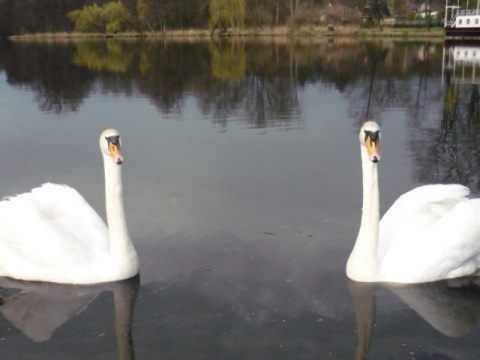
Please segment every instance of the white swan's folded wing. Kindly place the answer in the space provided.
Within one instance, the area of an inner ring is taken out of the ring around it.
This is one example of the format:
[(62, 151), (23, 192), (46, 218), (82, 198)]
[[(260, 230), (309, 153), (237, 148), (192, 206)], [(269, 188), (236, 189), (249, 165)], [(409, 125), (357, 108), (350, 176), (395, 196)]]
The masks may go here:
[(381, 272), (385, 281), (406, 282), (424, 282), (470, 275), (478, 269), (480, 264), (480, 227), (478, 226), (480, 218), (480, 199), (463, 200), (435, 222), (421, 231), (407, 235), (403, 239), (397, 238), (385, 254), (384, 260), (381, 264)]
[(75, 265), (84, 262), (87, 266), (89, 259), (104, 255), (108, 249), (108, 234), (106, 226), (101, 219), (76, 190), (62, 185), (46, 184), (41, 187), (34, 189), (30, 192), (13, 197), (0, 202), (0, 273), (5, 276), (14, 276), (19, 278), (19, 274), (40, 271), (57, 271), (62, 268), (74, 269)]
[(65, 185), (47, 183), (21, 196), (24, 196), (34, 203), (40, 213), (51, 220), (55, 221), (55, 225), (62, 233), (73, 232), (79, 240), (86, 245), (95, 249), (109, 251), (108, 229), (104, 222), (98, 214), (78, 192), (74, 189)]
[(436, 184), (418, 187), (400, 196), (385, 214), (380, 221), (378, 252), (378, 260), (381, 264), (386, 253), (395, 242), (402, 242), (413, 237), (417, 238), (419, 233), (425, 230), (444, 216), (458, 204), (466, 200), (469, 193), (469, 188), (456, 184), (442, 185), (444, 184)]

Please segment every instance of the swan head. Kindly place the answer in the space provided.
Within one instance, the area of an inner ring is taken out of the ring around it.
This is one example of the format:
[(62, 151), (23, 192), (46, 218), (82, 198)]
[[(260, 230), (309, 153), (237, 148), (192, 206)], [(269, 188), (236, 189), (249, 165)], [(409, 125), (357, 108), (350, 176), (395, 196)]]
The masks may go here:
[(368, 155), (368, 159), (374, 163), (377, 163), (381, 158), (379, 150), (380, 136), (380, 126), (376, 122), (372, 121), (368, 121), (363, 124), (359, 134), (359, 138), (361, 146), (365, 149)]
[(99, 140), (100, 148), (102, 153), (106, 158), (110, 158), (115, 164), (120, 165), (123, 163), (123, 157), (121, 153), (121, 139), (119, 134), (117, 130), (113, 129), (108, 129), (103, 131), (101, 135)]

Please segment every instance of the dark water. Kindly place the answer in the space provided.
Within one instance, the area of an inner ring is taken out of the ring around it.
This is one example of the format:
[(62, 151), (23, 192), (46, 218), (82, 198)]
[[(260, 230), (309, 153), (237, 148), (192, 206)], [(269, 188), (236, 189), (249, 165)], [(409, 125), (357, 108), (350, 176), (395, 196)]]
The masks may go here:
[(65, 183), (78, 189), (100, 214), (104, 214), (102, 166), (97, 143), (101, 130), (115, 126), (123, 135), (125, 204), (129, 229), (141, 259), (141, 278), (119, 283), (84, 287), (16, 282), (3, 279), (0, 325), (0, 358), (5, 359), (143, 359), (480, 359), (480, 291), (469, 279), (404, 287), (368, 286), (347, 282), (344, 267), (358, 230), (361, 212), (360, 159), (357, 132), (364, 119), (376, 119), (382, 124), (381, 205), (384, 210), (402, 193), (417, 185), (433, 182), (459, 182), (479, 191), (479, 98), (475, 63), (440, 43), (375, 42), (259, 39), (226, 42), (194, 41), (145, 42), (19, 43), (0, 45), (0, 197), (22, 192), (47, 181)]

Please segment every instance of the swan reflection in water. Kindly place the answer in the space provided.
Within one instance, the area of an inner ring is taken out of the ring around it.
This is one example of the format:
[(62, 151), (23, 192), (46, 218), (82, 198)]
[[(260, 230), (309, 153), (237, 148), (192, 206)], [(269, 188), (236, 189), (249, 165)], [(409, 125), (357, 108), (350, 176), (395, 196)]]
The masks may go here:
[[(3, 303), (0, 307), (0, 311), (7, 320), (34, 342), (48, 341), (55, 331), (75, 316), (85, 311), (95, 298), (105, 291), (114, 292), (115, 329), (119, 358), (123, 360), (134, 360), (134, 351), (131, 331), (133, 311), (139, 288), (139, 276), (126, 281), (88, 286), (78, 286), (44, 283), (24, 282), (0, 278), (1, 294)], [(477, 277), (422, 284), (394, 286), (364, 283), (349, 281), (347, 286), (351, 296), (357, 321), (357, 345), (355, 359), (368, 359), (375, 320), (375, 293), (377, 286), (388, 289), (396, 295), (434, 328), (443, 334), (453, 337), (466, 335), (480, 324), (480, 288)]]
[(83, 312), (97, 296), (106, 291), (112, 291), (114, 298), (115, 328), (116, 340), (120, 359), (129, 360), (134, 359), (134, 352), (131, 327), (134, 306), (138, 293), (140, 277), (136, 276), (130, 279), (122, 281), (102, 284), (77, 286), (52, 283), (30, 282), (19, 281), (7, 278), (0, 278), (0, 292), (1, 302), (0, 311), (6, 319), (10, 321), (13, 326), (23, 332), (25, 336), (35, 342), (42, 342), (50, 339), (54, 331), (75, 316)]
[(466, 335), (480, 325), (480, 280), (476, 276), (428, 283), (405, 285), (397, 285), (362, 283), (349, 280), (347, 286), (352, 299), (355, 312), (357, 327), (357, 337), (356, 360), (367, 359), (373, 334), (373, 329), (375, 321), (375, 290), (377, 286), (385, 288), (397, 295), (400, 299), (436, 330), (449, 337), (460, 337)]

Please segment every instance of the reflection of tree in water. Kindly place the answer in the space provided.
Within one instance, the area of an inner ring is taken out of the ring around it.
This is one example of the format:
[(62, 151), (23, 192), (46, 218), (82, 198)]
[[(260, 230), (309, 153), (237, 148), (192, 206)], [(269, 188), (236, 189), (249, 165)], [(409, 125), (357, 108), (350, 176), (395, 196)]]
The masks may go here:
[[(350, 103), (350, 115), (357, 120), (356, 127), (369, 118), (381, 122), (384, 111), (400, 108), (414, 109), (413, 117), (418, 118), (422, 113), (431, 114), (430, 104), (436, 101), (440, 93), (435, 86), (439, 83), (434, 81), (441, 72), (439, 56), (442, 52), (440, 46), (428, 42), (407, 44), (403, 46), (390, 42), (379, 41), (377, 42), (367, 42), (362, 44), (362, 54), (358, 58), (357, 70), (359, 74), (357, 81), (353, 84), (345, 87), (344, 92)], [(428, 83), (433, 81), (433, 87)]]
[[(161, 41), (143, 40), (92, 42), (76, 44), (15, 44), (10, 47), (15, 51), (6, 51), (6, 59), (0, 57), (0, 66), (5, 65), (8, 77), (33, 89), (42, 110), (61, 112), (74, 111), (90, 93), (100, 89), (105, 93), (145, 97), (164, 114), (181, 114), (188, 98), (194, 98), (203, 114), (226, 129), (230, 122), (244, 122), (248, 127), (262, 128), (275, 127), (291, 129), (301, 126), (299, 95), (303, 87), (312, 85), (337, 89), (349, 99), (351, 114), (361, 122), (367, 117), (379, 120), (385, 108), (417, 108), (415, 118), (429, 113), (429, 98), (432, 87), (425, 81), (439, 74), (437, 63), (432, 61), (426, 75), (425, 70), (424, 44), (407, 45), (390, 42), (374, 42), (337, 41), (333, 43), (315, 39), (291, 40), (236, 40), (213, 43), (204, 40), (190, 41)], [(425, 95), (419, 103), (419, 85), (423, 90), (420, 94)]]
[[(418, 165), (417, 176), (423, 182), (462, 183), (477, 191), (480, 190), (480, 159), (478, 149), (478, 142), (480, 138), (480, 102), (478, 85), (463, 85), (451, 83), (446, 86), (443, 113), (437, 129), (424, 132), (425, 144), (431, 144), (427, 147), (428, 155), (421, 158), (417, 157)], [(428, 160), (429, 164), (425, 164)]]
[(246, 68), (245, 51), (243, 42), (232, 41), (232, 42), (223, 46), (220, 44), (210, 43), (209, 48), (211, 68), (214, 77), (223, 81), (238, 81), (245, 77)]
[(216, 83), (209, 92), (200, 93), (200, 105), (204, 114), (213, 114), (214, 121), (224, 127), (232, 120), (243, 122), (252, 127), (257, 128), (280, 127), (286, 129), (290, 129), (297, 126), (300, 118), (297, 94), (297, 90), (291, 83), (291, 79), (278, 77), (266, 78), (259, 75), (249, 75), (237, 85)]
[[(41, 110), (61, 113), (76, 110), (86, 97), (100, 88), (104, 93), (125, 94), (133, 96), (146, 96), (163, 114), (181, 113), (185, 105), (185, 99), (194, 95), (202, 112), (225, 126), (231, 121), (242, 121), (253, 127), (263, 128), (274, 126), (291, 129), (298, 126), (299, 113), (297, 90), (301, 83), (312, 79), (312, 53), (310, 47), (273, 42), (228, 41), (213, 45), (208, 41), (183, 42), (163, 41), (117, 41), (97, 42), (93, 41), (76, 44), (16, 43), (2, 49), (5, 55), (0, 58), (0, 66), (5, 68), (10, 84), (26, 86), (34, 92)], [(315, 54), (314, 61), (318, 61), (321, 54)]]
[[(239, 114), (236, 119), (245, 122), (250, 126), (258, 128), (265, 128), (275, 126), (290, 128), (292, 120), (298, 122), (299, 117), (295, 115), (298, 110), (298, 100), (296, 91), (295, 80), (290, 77), (286, 79), (279, 76), (265, 76), (264, 71), (246, 73), (246, 65), (245, 42), (234, 41), (221, 44), (210, 44), (209, 48), (213, 78), (219, 79), (223, 83), (214, 83), (215, 97), (209, 97), (209, 102), (215, 98), (218, 100), (211, 106), (207, 103), (202, 103), (203, 110), (208, 113), (210, 108), (214, 110), (214, 122), (226, 126), (233, 114)], [(251, 57), (250, 63), (259, 59)], [(271, 62), (262, 58), (261, 62)], [(270, 57), (274, 53), (269, 53)]]
[(288, 128), (291, 126), (291, 119), (297, 124), (300, 119), (297, 90), (293, 83), (294, 80), (290, 78), (282, 78), (276, 77), (269, 81), (256, 78), (248, 79), (246, 84), (248, 96), (246, 100), (246, 104), (245, 108), (246, 112), (245, 119), (250, 120), (251, 125), (257, 127), (270, 127), (274, 123), (277, 125)]
[(2, 48), (2, 56), (0, 57), (1, 67), (6, 70), (8, 83), (17, 87), (23, 87), (34, 92), (36, 101), (42, 111), (58, 113), (58, 114), (71, 111), (76, 111), (83, 101), (89, 94), (94, 77), (90, 72), (71, 64), (70, 59), (76, 48), (72, 45), (60, 44), (38, 44), (10, 43)]
[[(353, 117), (357, 119), (358, 125), (367, 119), (374, 119), (381, 122), (382, 112), (399, 107), (407, 109), (407, 122), (410, 133), (408, 145), (416, 164), (416, 179), (422, 183), (460, 183), (480, 191), (480, 160), (477, 143), (480, 138), (480, 97), (478, 85), (462, 85), (450, 83), (443, 89), (438, 72), (439, 57), (442, 52), (440, 48), (427, 42), (403, 54), (398, 53), (399, 48), (389, 49), (388, 53), (384, 50), (373, 47), (365, 48), (365, 67), (371, 69), (362, 76), (354, 86), (347, 86), (345, 92), (350, 101), (350, 111)], [(401, 70), (402, 65), (409, 70), (409, 75), (404, 77)], [(397, 53), (390, 54), (391, 50)]]
[(108, 41), (109, 42), (82, 43), (78, 45), (76, 53), (72, 58), (72, 63), (76, 65), (84, 67), (96, 71), (106, 70), (114, 72), (125, 73), (134, 55), (129, 52), (124, 50), (122, 45), (120, 42), (112, 41), (114, 42)]
[[(279, 64), (279, 53), (288, 53), (288, 48), (279, 49), (280, 45), (273, 43), (264, 45), (227, 42), (210, 49), (211, 55), (218, 60), (211, 60), (212, 72), (216, 77), (209, 84), (208, 91), (199, 91), (200, 106), (204, 114), (211, 114), (216, 124), (220, 124), (224, 127), (232, 120), (243, 122), (254, 128), (279, 127), (289, 129), (298, 126), (299, 112), (296, 81), (296, 74), (290, 71), (291, 63), (291, 56), (282, 56)], [(231, 62), (232, 55), (237, 59)], [(246, 71), (245, 63), (249, 63)]]
[(380, 42), (363, 44), (361, 57), (358, 59), (363, 62), (362, 66), (365, 70), (361, 75), (355, 87), (347, 87), (345, 92), (350, 101), (350, 112), (352, 116), (359, 120), (357, 126), (367, 120), (377, 120), (381, 119), (383, 110), (387, 107), (396, 107), (403, 99), (398, 96), (402, 84), (390, 76), (385, 76), (385, 72), (388, 70), (387, 57), (390, 50)]

